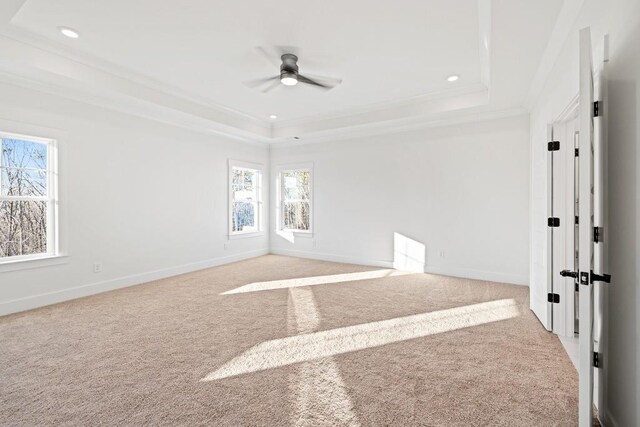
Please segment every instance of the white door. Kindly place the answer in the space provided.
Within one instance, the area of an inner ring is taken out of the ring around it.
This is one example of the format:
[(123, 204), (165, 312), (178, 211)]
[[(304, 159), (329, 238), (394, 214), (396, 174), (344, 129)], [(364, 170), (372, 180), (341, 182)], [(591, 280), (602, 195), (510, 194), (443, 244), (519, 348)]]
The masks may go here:
[[(575, 219), (578, 215), (575, 211), (575, 181), (577, 137), (579, 129), (578, 110), (578, 100), (574, 99), (567, 107), (554, 123), (548, 125), (546, 144), (533, 147), (536, 151), (545, 152), (546, 162), (543, 166), (546, 171), (546, 213), (534, 212), (536, 222), (532, 228), (538, 238), (533, 238), (534, 242), (541, 241), (541, 228), (546, 234), (546, 243), (545, 248), (532, 246), (532, 256), (531, 260), (532, 278), (530, 289), (530, 307), (547, 330), (565, 336), (574, 337), (575, 331), (574, 301), (576, 293), (574, 283), (578, 280), (559, 273), (563, 270), (577, 270), (575, 263), (574, 237), (576, 233)], [(534, 158), (541, 159), (540, 153), (531, 153)], [(544, 276), (537, 274), (541, 269), (545, 272)], [(539, 197), (535, 205), (541, 206)]]
[(579, 272), (580, 276), (579, 309), (579, 427), (593, 426), (592, 414), (593, 390), (593, 286), (590, 282), (590, 272), (593, 266), (593, 197), (592, 193), (593, 185), (593, 107), (593, 83), (592, 50), (590, 32), (590, 28), (585, 28), (579, 33), (580, 52), (579, 56), (580, 66), (579, 73), (580, 107), (579, 189)]
[[(605, 165), (606, 152), (604, 142), (602, 102), (594, 103), (594, 79), (590, 30), (586, 28), (579, 33), (580, 49), (580, 123), (579, 156), (579, 307), (579, 426), (584, 427), (591, 427), (593, 422), (593, 409), (594, 373), (603, 359), (601, 353), (594, 353), (594, 338), (598, 339), (598, 350), (601, 351), (600, 345), (603, 338), (601, 332), (602, 288), (609, 279), (603, 272), (606, 260), (603, 239), (606, 215), (604, 191), (606, 174)], [(597, 403), (601, 404), (603, 392), (602, 387), (598, 387)], [(598, 84), (598, 96), (602, 95), (604, 84)], [(599, 297), (594, 311), (594, 291)]]

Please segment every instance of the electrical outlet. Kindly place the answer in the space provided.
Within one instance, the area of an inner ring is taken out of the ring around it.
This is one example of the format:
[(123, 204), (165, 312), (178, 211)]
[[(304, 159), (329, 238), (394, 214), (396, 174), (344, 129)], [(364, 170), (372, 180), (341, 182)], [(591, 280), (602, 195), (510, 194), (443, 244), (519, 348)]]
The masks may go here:
[(438, 253), (440, 258), (445, 258), (445, 254), (444, 251), (440, 250)]
[(229, 243), (227, 242), (225, 243), (224, 244), (224, 249), (225, 251), (228, 250), (229, 246)]
[(94, 273), (98, 273), (102, 272), (102, 264), (103, 263), (97, 262), (93, 264), (93, 271)]
[(315, 248), (317, 247), (317, 241), (314, 239), (312, 242), (312, 247)]

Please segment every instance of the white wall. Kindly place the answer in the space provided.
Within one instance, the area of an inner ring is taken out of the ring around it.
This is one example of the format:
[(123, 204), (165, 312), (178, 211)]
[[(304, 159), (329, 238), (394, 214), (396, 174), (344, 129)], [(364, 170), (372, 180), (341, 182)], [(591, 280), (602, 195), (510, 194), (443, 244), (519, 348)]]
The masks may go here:
[[(69, 255), (62, 264), (17, 271), (5, 271), (7, 266), (0, 266), (0, 315), (20, 310), (235, 260), (268, 252), (268, 233), (259, 237), (227, 241), (227, 160), (231, 158), (261, 163), (268, 167), (269, 147), (190, 131), (12, 86), (0, 84), (0, 130), (59, 138), (61, 225), (62, 250)], [(102, 262), (102, 273), (93, 273), (93, 262)], [(264, 196), (268, 200), (268, 185)]]
[[(640, 279), (640, 176), (638, 170), (640, 163), (640, 47), (640, 2), (636, 0), (585, 0), (583, 7), (562, 49), (558, 59), (531, 113), (532, 209), (532, 256), (543, 256), (546, 236), (543, 222), (534, 219), (546, 216), (546, 179), (545, 162), (546, 126), (556, 118), (578, 92), (578, 30), (587, 26), (591, 27), (595, 61), (601, 61), (603, 36), (608, 33), (610, 37), (610, 60), (607, 66), (609, 94), (606, 108), (608, 124), (609, 168), (609, 229), (605, 234), (609, 247), (610, 272), (613, 277), (609, 290), (609, 303), (606, 328), (608, 344), (603, 360), (603, 375), (607, 392), (603, 413), (605, 425), (622, 426), (640, 426), (640, 338), (639, 293)], [(531, 283), (545, 282), (545, 262), (537, 263), (532, 259)]]
[(314, 162), (314, 238), (297, 237), (293, 243), (273, 232), (271, 238), (272, 252), (392, 267), (394, 251), (394, 233), (400, 233), (426, 246), (426, 271), (450, 275), (524, 284), (528, 283), (529, 137), (529, 125), (526, 115), (396, 134), (302, 145), (273, 146), (271, 152), (272, 170), (286, 163)]

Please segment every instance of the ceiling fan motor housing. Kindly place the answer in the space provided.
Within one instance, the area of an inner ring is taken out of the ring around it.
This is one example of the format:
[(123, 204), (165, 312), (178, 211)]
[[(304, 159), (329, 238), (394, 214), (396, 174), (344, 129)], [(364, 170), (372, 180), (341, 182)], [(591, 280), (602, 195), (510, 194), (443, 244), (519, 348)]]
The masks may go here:
[(281, 74), (280, 75), (281, 79), (286, 78), (292, 78), (297, 79), (299, 68), (297, 64), (298, 58), (295, 54), (283, 54), (281, 57), (282, 63), (280, 69)]

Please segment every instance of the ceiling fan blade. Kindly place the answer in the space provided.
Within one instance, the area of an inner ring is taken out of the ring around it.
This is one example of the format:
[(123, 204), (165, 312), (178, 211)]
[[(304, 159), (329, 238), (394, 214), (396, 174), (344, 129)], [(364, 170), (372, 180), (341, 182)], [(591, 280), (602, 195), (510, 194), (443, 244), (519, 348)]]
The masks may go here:
[(267, 93), (280, 86), (281, 85), (280, 78), (279, 76), (275, 78), (278, 80), (273, 80), (275, 81), (263, 90), (260, 92), (265, 93)]
[(331, 85), (325, 84), (309, 78), (302, 75), (298, 75), (298, 81), (301, 83), (305, 83), (325, 90), (329, 90), (333, 88), (335, 86)]
[(278, 80), (281, 78), (279, 76), (275, 76), (273, 77), (265, 78), (247, 81), (243, 82), (243, 84), (251, 88), (254, 88), (262, 85), (271, 81)]
[(334, 87), (342, 83), (342, 79), (332, 77), (309, 74), (305, 73), (305, 76), (310, 79), (321, 83), (327, 86), (331, 86)]
[(254, 49), (262, 56), (272, 65), (279, 68), (281, 64), (280, 56), (277, 51), (273, 53), (269, 52), (266, 48), (259, 46), (258, 46)]

